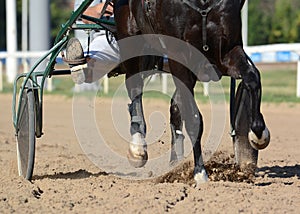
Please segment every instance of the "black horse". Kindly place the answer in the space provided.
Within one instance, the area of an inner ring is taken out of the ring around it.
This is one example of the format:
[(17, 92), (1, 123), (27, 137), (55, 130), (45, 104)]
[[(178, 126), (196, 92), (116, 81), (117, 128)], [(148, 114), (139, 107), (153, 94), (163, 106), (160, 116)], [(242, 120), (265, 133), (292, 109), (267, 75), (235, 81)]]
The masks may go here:
[[(190, 98), (194, 96), (194, 87), (197, 80), (205, 81), (218, 80), (223, 76), (228, 76), (242, 80), (237, 90), (236, 97), (234, 128), (234, 145), (236, 160), (241, 167), (250, 163), (257, 164), (258, 150), (266, 147), (270, 140), (270, 134), (267, 128), (260, 110), (261, 100), (261, 86), (260, 75), (258, 70), (243, 50), (241, 31), (241, 10), (245, 0), (131, 0), (127, 2), (123, 0), (114, 0), (114, 9), (117, 32), (117, 38), (120, 40), (131, 36), (143, 34), (159, 34), (174, 37), (186, 42), (199, 50), (210, 61), (210, 69), (206, 70), (204, 65), (200, 73), (194, 73), (186, 67), (172, 59), (168, 60), (170, 69), (176, 88), (175, 92), (171, 100), (170, 113), (170, 121), (172, 137), (171, 162), (177, 161), (183, 158), (183, 141), (184, 137), (182, 133), (183, 121), (190, 139), (193, 143), (194, 165), (194, 178), (197, 184), (208, 181), (202, 157), (200, 143), (203, 130), (203, 124), (202, 117), (194, 100)], [(146, 134), (146, 127), (144, 119), (142, 102), (143, 86), (143, 77), (139, 73), (142, 69), (140, 65), (142, 61), (141, 57), (135, 57), (124, 62), (122, 66), (123, 70), (126, 75), (126, 85), (129, 97), (132, 101), (129, 107), (131, 118), (131, 129), (132, 140), (129, 147), (128, 159), (136, 167), (142, 167), (148, 159), (146, 143), (144, 139)], [(172, 51), (181, 52), (179, 48)], [(214, 74), (209, 73), (213, 67)], [(186, 54), (186, 58), (194, 57)], [(191, 96), (187, 96), (187, 91)]]

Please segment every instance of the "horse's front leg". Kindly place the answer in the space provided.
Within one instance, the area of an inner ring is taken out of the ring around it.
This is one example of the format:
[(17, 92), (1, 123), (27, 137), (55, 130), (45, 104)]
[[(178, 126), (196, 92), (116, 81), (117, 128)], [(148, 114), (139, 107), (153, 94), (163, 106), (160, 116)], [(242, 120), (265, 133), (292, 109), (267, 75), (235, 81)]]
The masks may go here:
[(184, 117), (185, 124), (186, 130), (189, 136), (193, 146), (194, 166), (194, 180), (196, 181), (196, 185), (207, 182), (208, 178), (204, 165), (201, 148), (201, 139), (203, 132), (203, 121), (202, 116), (199, 111), (196, 103), (194, 99), (185, 100), (183, 99), (184, 104), (186, 108), (186, 113)]
[(260, 109), (261, 103), (261, 84), (260, 75), (258, 70), (245, 53), (241, 46), (237, 46), (228, 53), (226, 61), (228, 67), (231, 72), (238, 73), (240, 72), (242, 80), (242, 83), (248, 92), (250, 99), (250, 121), (248, 133), (248, 138), (250, 143), (253, 148), (257, 150), (266, 148), (270, 141), (270, 134), (268, 129), (266, 125), (262, 114)]
[[(202, 116), (199, 111), (196, 103), (194, 99), (194, 88), (197, 79), (195, 75), (183, 66), (169, 59), (169, 64), (173, 78), (176, 88), (175, 99), (181, 98), (176, 102), (176, 106), (173, 105), (173, 107), (178, 107), (179, 113), (181, 115), (181, 119), (185, 122), (185, 127), (193, 146), (194, 164), (194, 178), (197, 185), (208, 181), (208, 177), (205, 169), (202, 155), (201, 150), (201, 139), (203, 131), (203, 123)], [(175, 124), (172, 120), (176, 114), (171, 117), (171, 127), (177, 123), (177, 128), (180, 129), (181, 127), (180, 121), (177, 120)], [(177, 134), (181, 134), (179, 132)], [(176, 131), (175, 129), (175, 135)]]
[(141, 167), (145, 165), (148, 159), (147, 147), (145, 139), (146, 131), (146, 124), (144, 118), (142, 101), (143, 87), (143, 79), (139, 73), (133, 75), (128, 73), (126, 75), (126, 86), (129, 98), (130, 98), (131, 102), (129, 105), (129, 111), (131, 119), (130, 131), (132, 138), (129, 145), (129, 150), (127, 156), (130, 164), (135, 167)]
[(178, 90), (176, 90), (171, 100), (170, 111), (170, 125), (172, 138), (171, 141), (171, 150), (170, 165), (172, 165), (176, 163), (184, 158), (184, 136), (182, 130), (182, 122), (181, 113), (179, 107), (180, 106), (182, 106), (180, 95), (180, 93), (178, 93)]

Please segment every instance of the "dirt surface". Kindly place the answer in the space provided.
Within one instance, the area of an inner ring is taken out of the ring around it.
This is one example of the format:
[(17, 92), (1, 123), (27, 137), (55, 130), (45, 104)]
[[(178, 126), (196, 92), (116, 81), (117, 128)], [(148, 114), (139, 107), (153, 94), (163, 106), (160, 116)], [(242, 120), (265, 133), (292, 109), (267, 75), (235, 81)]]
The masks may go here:
[[(11, 95), (0, 94), (0, 165), (1, 169), (0, 188), (0, 213), (66, 213), (70, 212), (79, 213), (161, 213), (165, 212), (180, 213), (299, 213), (300, 201), (300, 105), (294, 104), (263, 104), (262, 110), (271, 133), (271, 142), (268, 148), (260, 152), (257, 169), (254, 177), (246, 178), (234, 169), (232, 144), (228, 134), (229, 126), (225, 126), (225, 132), (218, 150), (207, 166), (210, 173), (210, 181), (194, 189), (192, 175), (193, 165), (191, 156), (187, 157), (184, 162), (170, 172), (159, 177), (150, 177), (146, 180), (137, 180), (116, 176), (100, 168), (91, 161), (83, 151), (74, 131), (72, 113), (72, 99), (58, 96), (46, 96), (44, 103), (44, 136), (37, 140), (36, 155), (33, 179), (30, 183), (17, 175), (17, 163), (15, 142), (11, 116)], [(121, 155), (126, 153), (127, 146), (118, 146), (123, 139), (115, 132), (111, 122), (104, 122), (110, 118), (108, 111), (110, 100), (103, 100), (98, 102), (96, 118), (103, 118), (100, 127), (113, 150), (118, 150)], [(157, 109), (168, 112), (168, 103), (153, 101), (144, 102), (146, 114)], [(169, 131), (167, 127), (165, 133), (158, 141), (160, 148), (164, 151), (169, 145)], [(206, 104), (200, 107), (204, 117), (205, 124), (209, 124), (209, 106)], [(157, 155), (159, 151), (149, 148), (149, 155)], [(203, 136), (207, 137), (208, 125)], [(234, 173), (241, 176), (232, 179)]]

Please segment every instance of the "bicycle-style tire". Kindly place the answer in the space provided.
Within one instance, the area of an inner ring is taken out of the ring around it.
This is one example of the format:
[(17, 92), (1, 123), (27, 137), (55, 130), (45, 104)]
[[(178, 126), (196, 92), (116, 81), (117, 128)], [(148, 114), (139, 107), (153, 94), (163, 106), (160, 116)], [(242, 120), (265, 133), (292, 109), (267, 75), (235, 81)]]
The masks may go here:
[(22, 93), (20, 111), (20, 116), (17, 125), (18, 129), (16, 139), (17, 137), (17, 151), (18, 169), (19, 175), (23, 177), (28, 180), (31, 180), (33, 172), (35, 155), (35, 144), (36, 140), (35, 133), (35, 104), (33, 90), (31, 89), (24, 89)]

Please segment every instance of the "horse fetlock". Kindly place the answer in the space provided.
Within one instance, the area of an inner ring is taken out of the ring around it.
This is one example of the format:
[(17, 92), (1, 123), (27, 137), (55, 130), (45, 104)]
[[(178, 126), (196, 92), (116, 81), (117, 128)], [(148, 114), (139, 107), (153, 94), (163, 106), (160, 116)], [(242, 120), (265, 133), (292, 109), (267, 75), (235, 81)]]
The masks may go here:
[(251, 145), (254, 149), (259, 150), (266, 148), (269, 144), (270, 140), (270, 133), (267, 127), (265, 127), (265, 128), (262, 132), (261, 136), (259, 138), (251, 128), (250, 132), (248, 134), (248, 138)]

